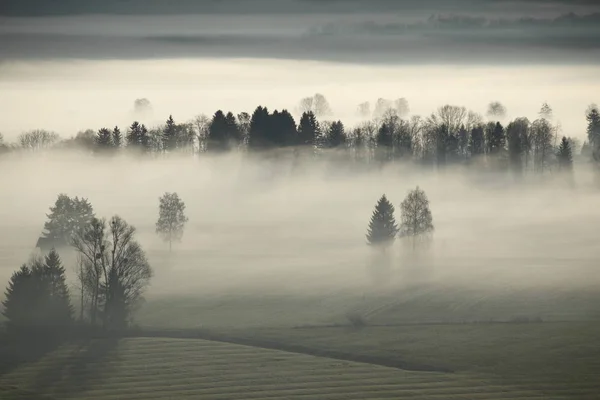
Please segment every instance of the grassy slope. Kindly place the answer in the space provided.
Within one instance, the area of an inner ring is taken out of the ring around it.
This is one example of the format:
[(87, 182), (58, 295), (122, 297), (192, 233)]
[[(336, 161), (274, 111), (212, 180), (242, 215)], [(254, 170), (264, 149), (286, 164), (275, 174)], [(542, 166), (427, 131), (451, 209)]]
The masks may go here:
[[(105, 341), (95, 342), (85, 347), (69, 346), (47, 356), (36, 363), (23, 366), (0, 379), (0, 398), (25, 399), (33, 398), (28, 391), (21, 397), (13, 390), (12, 397), (8, 397), (7, 385), (17, 385), (22, 389), (59, 398), (92, 399), (141, 399), (190, 398), (225, 399), (392, 399), (403, 398), (426, 399), (513, 399), (540, 398), (541, 392), (522, 387), (493, 382), (477, 374), (465, 372), (451, 374), (410, 372), (389, 368), (256, 348), (190, 339), (125, 339), (118, 342)], [(552, 398), (573, 398), (564, 392)]]
[(383, 327), (368, 327), (358, 330), (347, 328), (263, 329), (239, 331), (238, 335), (248, 338), (267, 339), (284, 344), (289, 343), (317, 349), (325, 349), (350, 353), (397, 358), (409, 363), (422, 363), (450, 369), (460, 373), (469, 373), (487, 377), (490, 381), (524, 385), (528, 388), (545, 391), (549, 395), (568, 393), (574, 398), (594, 398), (593, 394), (600, 393), (600, 338), (600, 323), (571, 322), (565, 323), (521, 324), (484, 324)]

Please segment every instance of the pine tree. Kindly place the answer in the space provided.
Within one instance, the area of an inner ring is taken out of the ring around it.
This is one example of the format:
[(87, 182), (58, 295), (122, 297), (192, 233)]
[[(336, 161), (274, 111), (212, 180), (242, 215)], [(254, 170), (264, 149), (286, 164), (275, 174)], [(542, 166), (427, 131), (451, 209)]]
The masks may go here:
[(475, 157), (485, 154), (485, 146), (484, 131), (481, 126), (477, 126), (471, 129), (471, 133), (469, 139), (468, 148), (469, 154), (470, 152), (471, 157)]
[(66, 282), (66, 273), (59, 256), (55, 249), (52, 249), (49, 254), (45, 257), (45, 261), (43, 269), (43, 278), (48, 288), (48, 297), (44, 307), (52, 318), (53, 323), (59, 326), (64, 326), (69, 324), (73, 318), (73, 308), (70, 302), (69, 291)]
[(384, 194), (379, 200), (376, 205), (369, 223), (366, 237), (369, 245), (375, 246), (379, 246), (385, 249), (393, 243), (398, 232), (398, 228), (394, 216), (394, 206), (388, 200)]
[(176, 149), (177, 145), (177, 141), (178, 127), (174, 121), (174, 120), (171, 114), (167, 120), (163, 132), (163, 148), (167, 151), (172, 151)]
[(319, 133), (319, 125), (315, 116), (312, 111), (307, 111), (302, 114), (298, 128), (297, 144), (301, 145), (314, 146), (315, 140)]
[(572, 150), (570, 142), (566, 137), (563, 137), (560, 144), (558, 148), (557, 155), (559, 170), (564, 171), (568, 171), (572, 170), (573, 165)]
[(266, 107), (258, 106), (253, 113), (251, 118), (249, 131), (248, 144), (249, 148), (254, 149), (262, 149), (268, 145), (269, 122), (270, 122), (268, 109)]
[(116, 148), (120, 148), (122, 145), (122, 135), (119, 128), (116, 126), (115, 126), (112, 133), (112, 142), (114, 147)]
[(345, 144), (346, 140), (346, 135), (344, 126), (342, 122), (338, 120), (338, 121), (332, 123), (329, 129), (327, 139), (328, 146), (331, 148), (336, 148), (341, 147)]
[(126, 137), (127, 146), (133, 148), (141, 148), (142, 142), (141, 125), (135, 120), (129, 128)]
[(591, 104), (586, 114), (586, 119), (588, 123), (586, 131), (587, 131), (588, 141), (590, 148), (590, 152), (592, 156), (592, 160), (600, 165), (600, 113), (597, 106), (595, 104)]
[(113, 147), (112, 135), (109, 129), (105, 128), (101, 128), (98, 132), (95, 139), (96, 145), (99, 150), (104, 151), (105, 151)]
[(218, 110), (213, 116), (208, 128), (207, 149), (209, 151), (213, 151), (220, 152), (229, 150), (228, 135), (227, 133), (228, 129), (228, 122), (226, 117), (222, 110)]
[(60, 333), (71, 325), (73, 314), (73, 309), (70, 302), (68, 289), (66, 284), (65, 271), (55, 250), (53, 250), (46, 256), (45, 261), (38, 259), (34, 259), (28, 265), (24, 265), (12, 275), (5, 294), (6, 298), (3, 302), (4, 309), (3, 314), (9, 321), (10, 328), (51, 333)]

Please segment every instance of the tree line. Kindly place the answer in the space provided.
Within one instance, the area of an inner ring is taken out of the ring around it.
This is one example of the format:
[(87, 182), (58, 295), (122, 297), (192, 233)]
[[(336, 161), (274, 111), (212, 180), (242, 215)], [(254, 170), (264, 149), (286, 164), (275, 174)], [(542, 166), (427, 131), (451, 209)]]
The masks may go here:
[(553, 109), (545, 102), (533, 122), (522, 116), (503, 124), (507, 109), (499, 102), (489, 103), (486, 118), (461, 106), (444, 105), (427, 117), (408, 116), (410, 110), (406, 99), (388, 100), (379, 98), (372, 112), (369, 102), (359, 104), (357, 112), (364, 120), (350, 128), (340, 120), (327, 120), (333, 114), (325, 97), (319, 94), (302, 100), (296, 111), (301, 112), (299, 122), (287, 109), (270, 111), (267, 107), (258, 106), (252, 114), (218, 110), (210, 117), (202, 115), (189, 122), (177, 123), (171, 115), (162, 126), (150, 129), (136, 120), (123, 133), (119, 127), (85, 131), (70, 139), (61, 141), (58, 135), (44, 131), (31, 131), (19, 136), (18, 145), (0, 145), (6, 151), (17, 149), (37, 150), (51, 148), (84, 148), (96, 154), (113, 154), (124, 149), (141, 154), (160, 154), (177, 152), (218, 154), (234, 151), (258, 151), (283, 148), (291, 148), (317, 155), (323, 150), (336, 150), (342, 160), (363, 164), (382, 165), (395, 162), (409, 162), (440, 167), (461, 164), (481, 167), (483, 163), (493, 169), (509, 171), (518, 177), (528, 171), (541, 174), (551, 171), (567, 172), (572, 169), (574, 154), (580, 154), (600, 169), (600, 114), (597, 105), (590, 105), (586, 112), (587, 128), (587, 139), (582, 145), (575, 139), (560, 135), (560, 126), (553, 123)]

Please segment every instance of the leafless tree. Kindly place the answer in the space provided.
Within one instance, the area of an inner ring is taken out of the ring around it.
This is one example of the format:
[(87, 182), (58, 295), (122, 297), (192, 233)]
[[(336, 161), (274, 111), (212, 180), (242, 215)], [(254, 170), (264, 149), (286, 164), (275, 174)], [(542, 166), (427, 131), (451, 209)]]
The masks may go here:
[(42, 130), (35, 130), (18, 135), (18, 142), (22, 148), (32, 150), (40, 150), (49, 148), (56, 144), (60, 139), (59, 135), (53, 132)]
[(193, 122), (195, 129), (196, 138), (197, 144), (197, 148), (198, 152), (202, 152), (206, 151), (206, 140), (208, 136), (208, 133), (210, 125), (210, 118), (203, 114), (195, 116)]
[(531, 125), (531, 140), (532, 146), (534, 171), (543, 174), (545, 170), (549, 165), (553, 154), (553, 148), (552, 144), (554, 136), (554, 130), (546, 118), (541, 118), (534, 121)]
[(152, 271), (143, 250), (134, 238), (135, 228), (118, 216), (113, 216), (110, 221), (107, 228), (105, 220), (94, 219), (90, 225), (81, 230), (74, 236), (72, 244), (78, 253), (80, 265), (78, 276), (82, 293), (82, 305), (84, 300), (89, 298), (90, 318), (91, 325), (96, 325), (98, 313), (102, 316), (102, 323), (105, 328), (122, 328), (126, 323), (132, 308), (140, 298), (152, 275)]
[(401, 204), (401, 221), (399, 235), (402, 237), (411, 238), (413, 250), (414, 250), (418, 241), (425, 239), (429, 239), (434, 229), (433, 221), (428, 199), (424, 191), (417, 186), (414, 190), (410, 191), (404, 200)]

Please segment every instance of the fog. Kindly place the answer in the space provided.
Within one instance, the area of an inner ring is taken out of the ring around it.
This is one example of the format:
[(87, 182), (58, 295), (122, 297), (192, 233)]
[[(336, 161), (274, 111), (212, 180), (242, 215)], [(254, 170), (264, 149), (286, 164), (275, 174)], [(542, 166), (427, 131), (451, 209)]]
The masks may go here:
[[(374, 287), (369, 270), (373, 252), (365, 242), (366, 227), (377, 199), (385, 192), (396, 207), (399, 220), (399, 204), (410, 189), (418, 185), (425, 190), (430, 200), (436, 229), (433, 245), (422, 261), (433, 269), (427, 280), (443, 285), (461, 285), (474, 288), (505, 288), (526, 287), (564, 289), (592, 287), (598, 284), (597, 261), (600, 255), (596, 235), (600, 193), (590, 189), (592, 180), (587, 164), (576, 166), (576, 189), (567, 189), (556, 182), (531, 180), (518, 185), (500, 176), (457, 170), (437, 172), (405, 166), (363, 173), (357, 173), (326, 161), (306, 163), (295, 169), (285, 160), (260, 161), (251, 156), (233, 155), (216, 158), (207, 156), (142, 160), (123, 157), (107, 160), (81, 155), (55, 153), (27, 155), (17, 153), (1, 159), (0, 184), (3, 188), (0, 199), (1, 280), (6, 281), (12, 272), (27, 260), (42, 229), (46, 213), (59, 192), (86, 197), (93, 203), (97, 216), (108, 217), (118, 214), (138, 228), (138, 238), (148, 254), (155, 273), (147, 296), (193, 294), (287, 293), (292, 294), (326, 293), (354, 288), (367, 291)], [(154, 224), (158, 216), (158, 198), (166, 191), (176, 191), (186, 203), (189, 220), (182, 242), (175, 245), (173, 255), (154, 233)], [(410, 284), (410, 277), (403, 272), (413, 261), (401, 243), (396, 243), (393, 252), (394, 272), (390, 285)], [(73, 265), (67, 261), (69, 274), (73, 278)]]
[(123, 129), (140, 117), (133, 114), (134, 99), (146, 97), (152, 103), (154, 114), (141, 120), (149, 126), (162, 123), (171, 113), (177, 122), (183, 122), (201, 113), (211, 115), (219, 109), (251, 113), (259, 104), (274, 109), (287, 108), (298, 117), (296, 106), (302, 97), (323, 93), (331, 104), (336, 118), (340, 118), (347, 126), (357, 122), (355, 111), (358, 104), (369, 100), (373, 105), (379, 97), (394, 99), (404, 97), (408, 100), (412, 115), (426, 116), (443, 104), (461, 105), (484, 114), (488, 103), (494, 100), (501, 101), (508, 109), (507, 119), (524, 116), (534, 120), (542, 102), (548, 102), (554, 110), (555, 121), (560, 122), (565, 135), (583, 139), (585, 132), (584, 112), (589, 103), (599, 101), (595, 94), (600, 92), (600, 78), (593, 66), (480, 66), (448, 65), (394, 66), (263, 59), (180, 59), (174, 60), (84, 61), (17, 61), (0, 64), (0, 130), (8, 140), (14, 140), (18, 134), (31, 129), (44, 129), (56, 131), (63, 137), (69, 137), (81, 130), (117, 126)]

